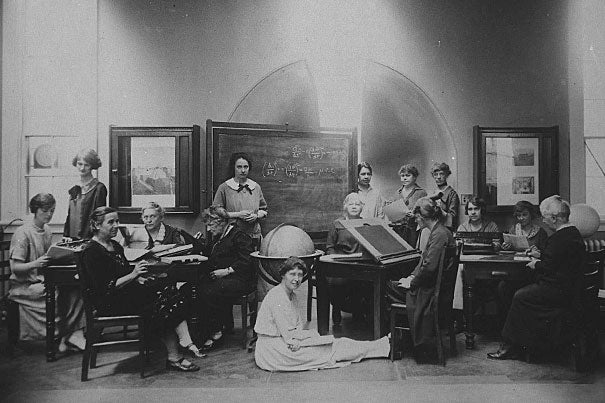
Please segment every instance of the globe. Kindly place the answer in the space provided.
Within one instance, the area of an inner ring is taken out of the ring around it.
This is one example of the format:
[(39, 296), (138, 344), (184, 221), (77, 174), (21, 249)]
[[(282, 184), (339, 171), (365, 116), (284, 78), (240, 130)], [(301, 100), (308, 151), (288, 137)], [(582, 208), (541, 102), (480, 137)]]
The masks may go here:
[(282, 281), (279, 272), (280, 265), (289, 257), (294, 256), (301, 258), (309, 268), (311, 268), (316, 258), (324, 253), (315, 249), (313, 241), (307, 233), (301, 229), (293, 225), (287, 224), (280, 224), (266, 235), (261, 242), (260, 251), (252, 253), (252, 257), (258, 260), (259, 266), (259, 272), (258, 291), (262, 299), (268, 290)]
[(575, 204), (570, 207), (570, 213), (569, 222), (576, 227), (584, 238), (590, 237), (598, 230), (600, 223), (600, 216), (596, 210), (587, 204)]

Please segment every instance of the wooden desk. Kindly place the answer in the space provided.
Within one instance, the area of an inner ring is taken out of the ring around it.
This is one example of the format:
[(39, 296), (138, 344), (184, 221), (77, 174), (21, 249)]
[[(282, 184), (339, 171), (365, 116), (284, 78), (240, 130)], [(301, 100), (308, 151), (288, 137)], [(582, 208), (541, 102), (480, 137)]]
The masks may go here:
[(406, 276), (413, 271), (419, 260), (417, 256), (405, 261), (387, 264), (378, 264), (371, 261), (334, 261), (327, 255), (320, 257), (316, 265), (316, 272), (318, 332), (323, 335), (327, 334), (329, 329), (330, 303), (329, 299), (327, 277), (337, 277), (371, 282), (373, 286), (373, 336), (375, 340), (381, 337), (382, 299), (384, 295), (384, 285), (387, 279), (397, 280), (402, 277)]
[[(46, 352), (47, 362), (51, 362), (56, 360), (56, 355), (55, 322), (56, 315), (55, 308), (56, 304), (55, 291), (58, 287), (65, 286), (79, 286), (77, 269), (75, 265), (64, 265), (60, 266), (49, 266), (41, 270), (45, 279), (46, 311)], [(179, 282), (187, 282), (191, 284), (192, 298), (192, 306), (197, 306), (199, 272), (206, 267), (206, 262), (196, 262), (198, 263), (175, 264), (170, 265), (167, 270), (170, 279)], [(189, 323), (194, 341), (198, 341), (200, 329), (199, 328), (199, 321), (195, 308), (192, 312), (193, 316), (189, 319)]]
[(474, 340), (475, 336), (473, 324), (474, 302), (474, 296), (475, 292), (474, 288), (476, 280), (525, 280), (529, 279), (531, 269), (525, 267), (529, 260), (515, 260), (515, 254), (500, 254), (498, 255), (461, 255), (460, 259), (460, 263), (464, 264), (463, 279), (463, 306), (465, 323), (466, 349), (473, 349), (475, 344)]

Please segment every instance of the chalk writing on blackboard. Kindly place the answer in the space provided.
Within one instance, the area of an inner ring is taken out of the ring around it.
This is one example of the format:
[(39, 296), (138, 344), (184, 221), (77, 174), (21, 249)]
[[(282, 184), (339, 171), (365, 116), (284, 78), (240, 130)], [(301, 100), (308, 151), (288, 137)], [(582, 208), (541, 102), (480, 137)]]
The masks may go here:
[(338, 180), (341, 176), (347, 174), (344, 169), (327, 166), (328, 167), (308, 166), (297, 163), (263, 162), (262, 175), (264, 178), (285, 176), (287, 178), (295, 178), (300, 177), (309, 178), (313, 177), (322, 178), (332, 178)]
[(344, 150), (331, 150), (324, 147), (319, 146), (315, 146), (304, 148), (299, 145), (295, 145), (290, 148), (290, 154), (292, 158), (307, 158), (313, 160), (332, 159), (340, 161), (346, 161), (347, 155)]

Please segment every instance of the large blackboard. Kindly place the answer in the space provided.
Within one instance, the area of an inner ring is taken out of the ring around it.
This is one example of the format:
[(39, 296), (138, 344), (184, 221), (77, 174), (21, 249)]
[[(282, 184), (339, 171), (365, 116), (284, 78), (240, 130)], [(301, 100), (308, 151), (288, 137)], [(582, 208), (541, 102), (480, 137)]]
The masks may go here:
[(357, 130), (324, 129), (314, 130), (290, 129), (286, 126), (215, 122), (207, 120), (207, 158), (208, 180), (212, 187), (212, 193), (209, 197), (208, 205), (220, 184), (233, 175), (233, 167), (227, 167), (230, 156), (235, 152), (247, 152), (254, 162), (249, 177), (260, 184), (268, 206), (268, 216), (262, 224), (264, 234), (283, 222), (293, 224), (309, 232), (323, 232), (329, 229), (333, 221), (342, 215), (342, 204), (345, 197), (354, 187), (356, 180), (357, 150)]

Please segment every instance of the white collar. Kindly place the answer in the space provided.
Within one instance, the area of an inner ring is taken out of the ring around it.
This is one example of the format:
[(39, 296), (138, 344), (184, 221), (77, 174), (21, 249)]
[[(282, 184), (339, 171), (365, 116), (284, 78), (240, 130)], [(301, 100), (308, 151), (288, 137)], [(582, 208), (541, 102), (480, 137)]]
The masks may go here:
[[(233, 178), (229, 178), (225, 183), (232, 189), (237, 191), (239, 189), (239, 185), (241, 185)], [(255, 188), (258, 184), (254, 181), (249, 178), (247, 178), (246, 182), (242, 185), (248, 185), (248, 186), (250, 190), (254, 190)]]

